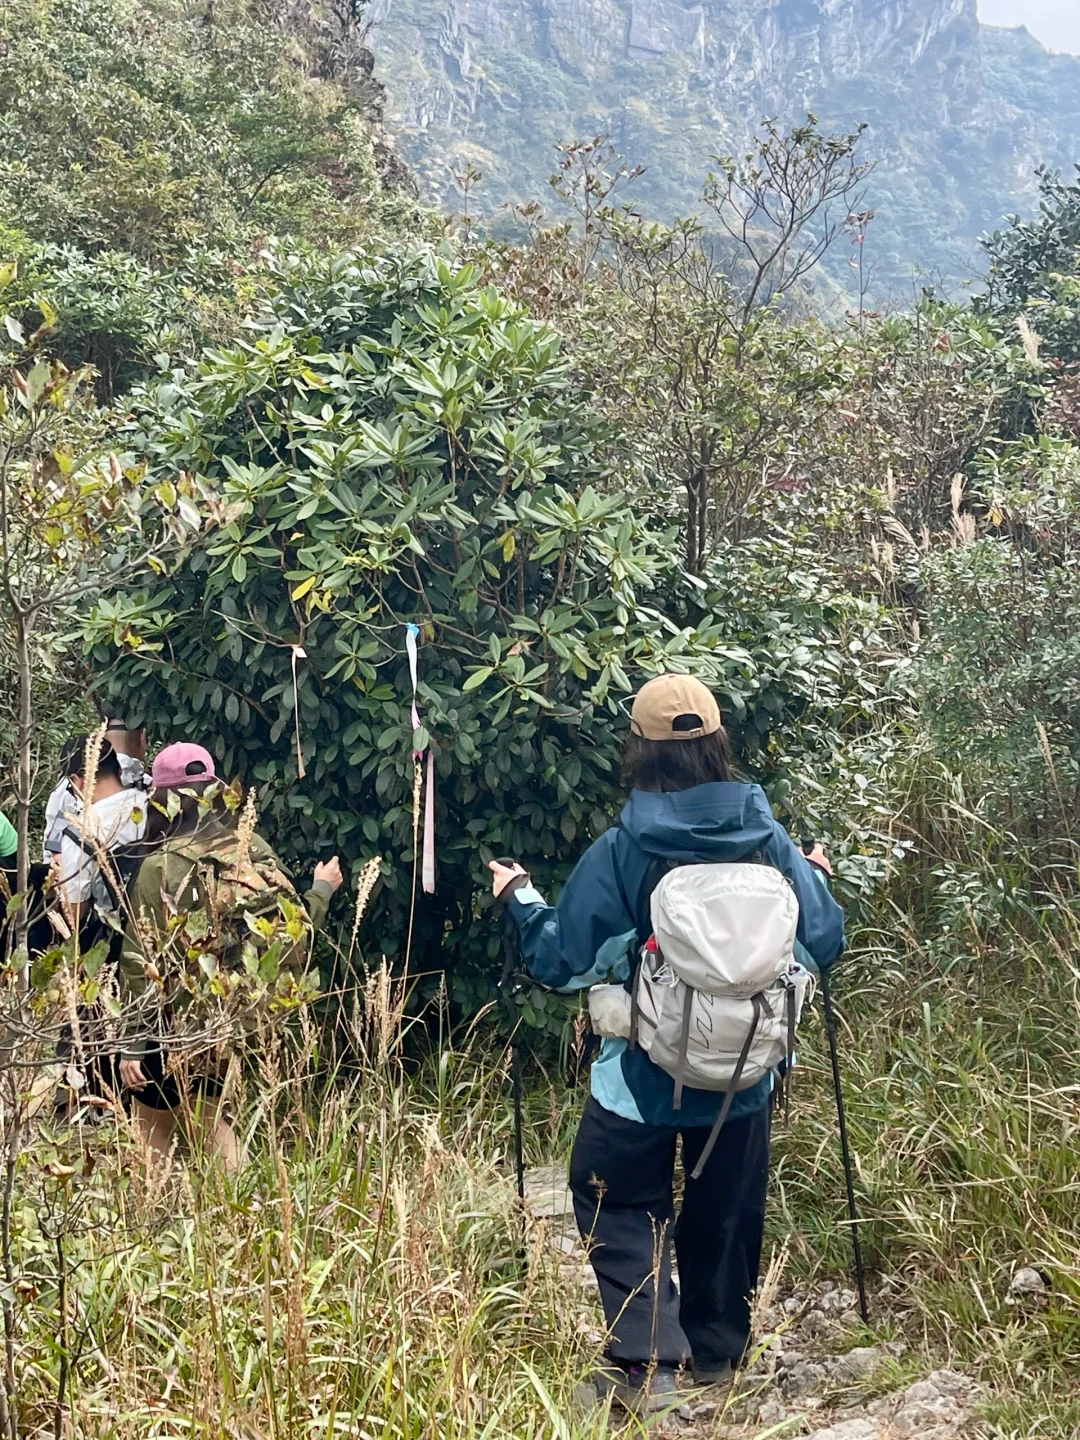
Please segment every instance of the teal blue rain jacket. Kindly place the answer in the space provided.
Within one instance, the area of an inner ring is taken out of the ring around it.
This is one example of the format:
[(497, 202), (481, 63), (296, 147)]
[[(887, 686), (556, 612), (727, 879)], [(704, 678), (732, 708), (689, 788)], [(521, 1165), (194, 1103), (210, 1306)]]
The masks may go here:
[[(829, 892), (820, 869), (810, 864), (773, 815), (763, 790), (757, 785), (723, 781), (673, 793), (633, 791), (617, 826), (609, 830), (591, 846), (573, 871), (556, 906), (549, 906), (531, 885), (521, 888), (512, 896), (507, 909), (517, 926), (526, 967), (538, 983), (557, 990), (573, 990), (629, 976), (638, 948), (651, 934), (649, 899), (667, 861), (738, 861), (758, 852), (792, 882), (799, 904), (797, 939), (803, 958), (823, 970), (832, 965), (844, 947), (843, 912)], [(674, 1080), (636, 1047), (630, 1050), (625, 1040), (605, 1039), (591, 1073), (592, 1094), (603, 1107), (628, 1119), (664, 1127), (712, 1126), (724, 1097), (714, 1092), (685, 1088), (680, 1111), (673, 1110)], [(766, 1077), (760, 1084), (736, 1095), (728, 1117), (733, 1122), (767, 1105), (772, 1077)]]

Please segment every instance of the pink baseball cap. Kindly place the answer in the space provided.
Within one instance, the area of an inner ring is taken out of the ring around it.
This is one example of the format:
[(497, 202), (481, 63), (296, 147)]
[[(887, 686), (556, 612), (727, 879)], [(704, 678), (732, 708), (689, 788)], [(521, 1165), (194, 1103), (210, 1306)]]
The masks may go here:
[(194, 743), (179, 742), (166, 746), (154, 759), (151, 772), (152, 783), (155, 789), (182, 788), (185, 784), (216, 778), (213, 758), (207, 750)]

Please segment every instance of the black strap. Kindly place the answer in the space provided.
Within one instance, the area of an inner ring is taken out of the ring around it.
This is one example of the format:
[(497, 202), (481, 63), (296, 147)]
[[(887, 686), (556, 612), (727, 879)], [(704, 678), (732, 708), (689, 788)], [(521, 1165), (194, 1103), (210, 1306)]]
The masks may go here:
[(97, 860), (99, 852), (99, 844), (94, 842), (72, 826), (68, 825), (61, 832), (62, 836), (75, 842), (84, 853), (91, 858)]
[(641, 969), (645, 962), (642, 955), (632, 971), (631, 980), (630, 1029), (628, 1040), (628, 1049), (632, 1051), (636, 1048), (638, 1041), (640, 1017), (639, 988), (641, 981)]
[(673, 1109), (681, 1110), (693, 1003), (695, 993), (692, 987), (687, 985), (675, 1075), (675, 1084), (673, 1100)]
[(108, 847), (99, 841), (96, 842), (71, 826), (66, 826), (62, 832), (63, 836), (74, 841), (86, 856), (94, 862), (96, 876), (100, 878), (110, 902), (111, 909), (118, 910), (121, 906), (122, 900), (109, 870), (109, 862), (102, 863), (102, 854), (109, 855)]
[(783, 1089), (784, 1118), (786, 1124), (790, 1118), (790, 1110), (791, 1088), (794, 1076), (794, 1061), (796, 1030), (796, 996), (794, 984), (787, 988), (787, 1040), (785, 1082)]
[(759, 994), (752, 997), (754, 1013), (752, 1022), (737, 1063), (730, 1086), (727, 1091), (719, 1114), (691, 1176), (692, 1180), (698, 1180), (715, 1147), (722, 1127), (726, 1120), (739, 1085), (759, 1023), (764, 1006), (762, 996)]

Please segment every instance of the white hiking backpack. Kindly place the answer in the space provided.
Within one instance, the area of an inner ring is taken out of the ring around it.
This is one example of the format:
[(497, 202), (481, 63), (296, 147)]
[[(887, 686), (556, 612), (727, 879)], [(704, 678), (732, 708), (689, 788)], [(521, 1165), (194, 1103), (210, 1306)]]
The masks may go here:
[(679, 864), (660, 879), (651, 896), (652, 939), (643, 947), (630, 992), (628, 1039), (675, 1079), (673, 1107), (680, 1110), (684, 1086), (725, 1093), (722, 1109), (693, 1175), (697, 1178), (711, 1153), (736, 1093), (754, 1086), (785, 1061), (792, 1065), (797, 1024), (813, 984), (811, 974), (794, 959), (794, 947), (799, 910), (793, 887), (775, 867), (752, 859), (740, 862)]

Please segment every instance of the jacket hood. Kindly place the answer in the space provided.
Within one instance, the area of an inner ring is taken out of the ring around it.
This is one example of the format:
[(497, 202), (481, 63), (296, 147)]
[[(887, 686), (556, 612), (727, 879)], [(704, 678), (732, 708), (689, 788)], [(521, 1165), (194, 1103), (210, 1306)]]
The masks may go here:
[(717, 782), (682, 791), (661, 793), (633, 790), (621, 815), (622, 827), (647, 854), (668, 858), (684, 856), (701, 860), (731, 861), (745, 857), (766, 844), (774, 833), (774, 820), (766, 798), (760, 786), (737, 782)]

